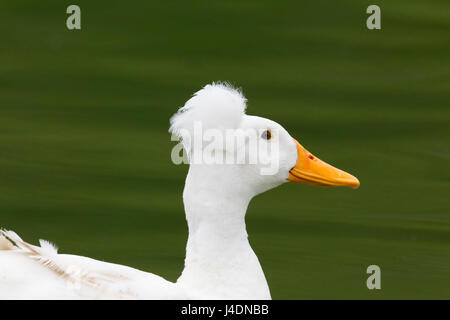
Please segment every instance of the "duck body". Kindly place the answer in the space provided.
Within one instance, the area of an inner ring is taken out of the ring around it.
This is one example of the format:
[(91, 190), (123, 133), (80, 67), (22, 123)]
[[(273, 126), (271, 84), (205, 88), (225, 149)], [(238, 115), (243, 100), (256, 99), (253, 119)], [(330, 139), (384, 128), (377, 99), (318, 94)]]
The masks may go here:
[[(248, 240), (245, 223), (245, 213), (252, 195), (239, 188), (222, 188), (217, 186), (218, 175), (224, 174), (232, 168), (218, 168), (214, 166), (190, 166), (183, 195), (189, 232), (186, 250), (185, 267), (177, 282), (173, 283), (153, 274), (121, 265), (104, 262), (85, 257), (58, 253), (55, 247), (45, 241), (41, 241), (41, 247), (28, 244), (12, 231), (4, 231), (0, 239), (3, 248), (0, 252), (0, 299), (271, 299), (270, 291), (261, 266)], [(213, 177), (201, 183), (197, 182), (204, 176)]]
[[(174, 284), (156, 275), (121, 265), (104, 262), (81, 256), (62, 254), (57, 254), (57, 250), (32, 246), (13, 236), (14, 241), (18, 247), (0, 251), (0, 299), (128, 299), (187, 299), (183, 291)], [(11, 236), (11, 232), (6, 233)]]
[[(270, 291), (261, 266), (248, 240), (245, 223), (245, 213), (250, 200), (253, 195), (243, 188), (224, 188), (217, 185), (218, 176), (226, 173), (234, 168), (219, 168), (215, 166), (194, 166), (190, 167), (183, 196), (189, 232), (186, 250), (185, 267), (177, 282), (173, 283), (153, 274), (117, 264), (113, 264), (75, 255), (58, 254), (56, 248), (42, 239), (40, 247), (28, 244), (12, 231), (3, 231), (3, 236), (0, 235), (0, 249), (0, 288), (0, 299), (271, 299)], [(211, 177), (205, 180), (200, 177)]]
[[(13, 231), (0, 230), (0, 299), (271, 299), (270, 290), (260, 263), (249, 243), (245, 220), (247, 208), (252, 198), (287, 181), (324, 186), (344, 186), (357, 187), (360, 183), (355, 177), (331, 166), (313, 156), (286, 132), (283, 127), (271, 120), (245, 114), (246, 100), (240, 92), (225, 84), (211, 84), (200, 90), (172, 117), (170, 132), (181, 141), (190, 161), (189, 171), (186, 179), (183, 198), (189, 233), (186, 249), (185, 266), (181, 276), (173, 283), (153, 274), (124, 266), (95, 260), (85, 257), (58, 253), (52, 244), (41, 240), (38, 247), (24, 241)], [(219, 140), (209, 144), (213, 132), (216, 137), (228, 136), (230, 132), (239, 139), (230, 146)], [(271, 152), (255, 152), (254, 143), (262, 150), (267, 149)], [(235, 157), (240, 161), (225, 162), (219, 160)], [(205, 157), (204, 150), (212, 151), (213, 157)], [(198, 124), (206, 131), (205, 135), (198, 133)], [(247, 160), (257, 155), (258, 161)]]

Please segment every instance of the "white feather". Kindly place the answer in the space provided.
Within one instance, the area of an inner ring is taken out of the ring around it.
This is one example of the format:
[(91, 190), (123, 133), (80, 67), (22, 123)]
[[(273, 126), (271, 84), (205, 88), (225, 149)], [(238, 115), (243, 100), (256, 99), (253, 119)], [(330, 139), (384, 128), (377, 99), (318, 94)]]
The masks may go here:
[(206, 85), (205, 87), (195, 93), (192, 98), (187, 101), (170, 120), (171, 125), (169, 131), (177, 138), (181, 140), (186, 151), (190, 155), (191, 147), (191, 139), (194, 135), (194, 124), (197, 123), (201, 124), (203, 130), (208, 129), (224, 130), (227, 129), (235, 129), (239, 127), (246, 110), (246, 99), (240, 90), (234, 88), (227, 83), (218, 82)]
[(2, 230), (0, 230), (0, 250), (12, 250), (15, 248), (16, 248), (12, 242), (4, 235), (4, 231)]
[(58, 250), (56, 246), (50, 242), (46, 240), (41, 239), (39, 240), (40, 246), (40, 250), (39, 250), (42, 255), (51, 256), (56, 255)]

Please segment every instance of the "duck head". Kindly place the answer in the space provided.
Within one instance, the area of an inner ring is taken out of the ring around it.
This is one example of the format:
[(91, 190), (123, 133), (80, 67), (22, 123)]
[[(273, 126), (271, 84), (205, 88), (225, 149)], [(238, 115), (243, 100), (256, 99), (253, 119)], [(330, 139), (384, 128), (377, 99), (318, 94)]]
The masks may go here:
[(192, 98), (187, 101), (171, 119), (170, 131), (176, 139), (180, 139), (190, 163), (191, 167), (199, 167), (204, 174), (212, 179), (220, 180), (220, 185), (254, 195), (268, 190), (286, 182), (308, 184), (318, 186), (345, 186), (353, 188), (357, 188), (360, 184), (357, 178), (346, 172), (336, 168), (313, 155), (294, 138), (279, 124), (269, 119), (246, 114), (246, 100), (240, 91), (225, 83), (213, 83), (196, 92)]

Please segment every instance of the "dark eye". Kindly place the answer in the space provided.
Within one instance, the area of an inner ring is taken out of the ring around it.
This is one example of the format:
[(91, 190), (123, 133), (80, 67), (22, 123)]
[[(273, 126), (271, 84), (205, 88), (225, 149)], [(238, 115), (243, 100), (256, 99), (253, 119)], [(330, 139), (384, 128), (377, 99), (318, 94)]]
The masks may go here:
[(272, 137), (271, 131), (269, 130), (265, 130), (262, 134), (261, 136), (263, 139), (270, 140)]

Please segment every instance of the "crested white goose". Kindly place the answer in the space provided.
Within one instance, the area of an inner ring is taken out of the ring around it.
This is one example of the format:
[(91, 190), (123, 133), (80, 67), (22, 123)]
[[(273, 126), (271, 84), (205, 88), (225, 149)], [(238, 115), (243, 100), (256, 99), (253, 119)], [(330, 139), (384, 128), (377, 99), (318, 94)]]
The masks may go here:
[[(289, 135), (287, 131), (277, 123), (268, 119), (245, 114), (246, 100), (240, 91), (222, 83), (213, 83), (196, 92), (171, 119), (170, 132), (178, 138), (187, 153), (190, 165), (184, 189), (183, 198), (189, 233), (187, 244), (184, 271), (174, 284), (159, 276), (125, 266), (104, 262), (81, 256), (58, 254), (56, 248), (48, 242), (41, 240), (38, 247), (24, 241), (13, 231), (1, 230), (0, 235), (0, 299), (271, 299), (269, 287), (260, 264), (248, 240), (245, 222), (245, 216), (248, 204), (253, 197), (286, 182), (304, 183), (321, 186), (346, 186), (357, 188), (360, 182), (353, 176), (326, 163), (315, 157)], [(232, 143), (224, 143), (223, 136), (228, 142), (230, 136), (239, 138)], [(213, 156), (208, 158), (206, 150)]]

